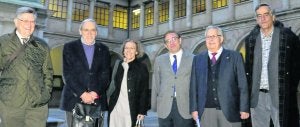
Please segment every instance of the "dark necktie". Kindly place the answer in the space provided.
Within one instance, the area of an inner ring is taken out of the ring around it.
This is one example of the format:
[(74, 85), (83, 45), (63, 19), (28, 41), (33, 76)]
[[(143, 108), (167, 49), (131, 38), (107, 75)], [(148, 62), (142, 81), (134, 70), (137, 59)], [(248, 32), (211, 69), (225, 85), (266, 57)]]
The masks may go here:
[(176, 55), (173, 55), (174, 59), (174, 61), (172, 65), (173, 71), (176, 75), (177, 69), (177, 60)]
[(217, 61), (215, 55), (218, 53), (212, 53), (211, 52), (212, 56), (211, 60), (212, 64), (215, 64), (216, 62)]
[(20, 38), (22, 39), (22, 43), (23, 45), (27, 43), (28, 39), (29, 38)]

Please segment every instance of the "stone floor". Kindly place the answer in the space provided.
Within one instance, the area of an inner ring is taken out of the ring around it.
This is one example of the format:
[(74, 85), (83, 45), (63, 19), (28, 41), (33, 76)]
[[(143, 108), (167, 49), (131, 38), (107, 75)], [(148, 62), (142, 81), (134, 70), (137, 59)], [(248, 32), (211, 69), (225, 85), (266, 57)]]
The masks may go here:
[[(67, 127), (66, 123), (65, 122), (65, 112), (57, 108), (50, 108), (49, 111), (49, 115), (47, 123), (47, 127)], [(144, 124), (147, 127), (158, 127), (157, 114), (153, 112), (149, 111), (148, 110), (148, 115), (145, 117)], [(105, 118), (104, 127), (107, 127), (107, 112), (105, 112)]]

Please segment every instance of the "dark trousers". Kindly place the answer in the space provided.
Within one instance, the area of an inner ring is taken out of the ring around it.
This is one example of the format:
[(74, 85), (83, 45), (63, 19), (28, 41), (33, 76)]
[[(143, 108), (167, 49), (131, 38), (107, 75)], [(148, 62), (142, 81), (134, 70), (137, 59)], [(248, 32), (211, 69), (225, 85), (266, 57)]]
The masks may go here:
[(160, 127), (194, 127), (193, 120), (191, 119), (185, 119), (179, 114), (177, 104), (176, 98), (175, 100), (174, 98), (171, 111), (167, 118), (161, 119), (163, 118), (158, 118), (159, 126)]

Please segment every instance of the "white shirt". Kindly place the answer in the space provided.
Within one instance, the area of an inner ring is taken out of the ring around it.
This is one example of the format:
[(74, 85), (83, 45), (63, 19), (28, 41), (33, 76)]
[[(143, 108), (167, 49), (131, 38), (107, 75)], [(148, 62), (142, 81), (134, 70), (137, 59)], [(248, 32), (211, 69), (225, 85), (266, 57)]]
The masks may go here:
[[(220, 56), (223, 50), (223, 47), (219, 48), (219, 50), (215, 53), (217, 53), (215, 56), (215, 57), (217, 61)], [(208, 50), (208, 54), (210, 59), (214, 56), (211, 54), (216, 52), (213, 52), (212, 52)]]
[(181, 60), (183, 52), (181, 48), (177, 53), (173, 54), (169, 53), (170, 63), (171, 61), (171, 67), (174, 61), (175, 60), (173, 56), (176, 55), (177, 63), (177, 70), (180, 66)]
[(268, 72), (268, 65), (270, 49), (272, 40), (273, 33), (274, 29), (272, 29), (272, 32), (268, 35), (264, 35), (262, 31), (260, 32), (261, 36), (262, 50), (262, 69), (261, 74), (260, 89), (265, 89), (269, 90)]
[(22, 45), (23, 45), (23, 39), (21, 38), (27, 38), (28, 41), (30, 37), (22, 37), (22, 36), (16, 29), (16, 34), (18, 37)]

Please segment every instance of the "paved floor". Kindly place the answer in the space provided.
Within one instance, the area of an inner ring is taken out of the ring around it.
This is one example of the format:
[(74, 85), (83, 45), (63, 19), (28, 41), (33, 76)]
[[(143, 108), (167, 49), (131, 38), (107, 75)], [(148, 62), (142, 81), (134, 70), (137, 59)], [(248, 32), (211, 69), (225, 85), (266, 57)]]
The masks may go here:
[[(47, 127), (67, 127), (66, 123), (65, 122), (65, 112), (57, 108), (50, 108), (49, 111), (49, 115), (47, 125)], [(144, 124), (147, 127), (158, 127), (157, 114), (153, 112), (149, 111), (148, 110), (148, 115), (145, 117)], [(105, 118), (104, 127), (107, 127), (107, 111), (105, 114)]]

